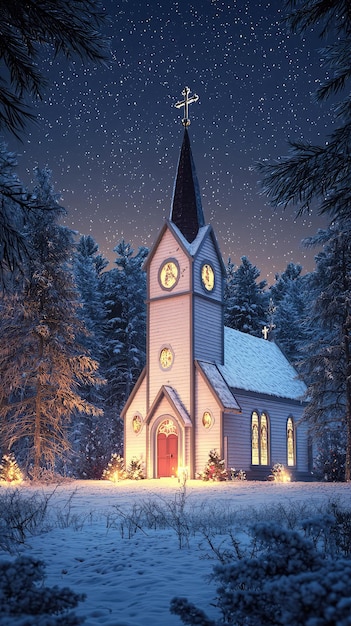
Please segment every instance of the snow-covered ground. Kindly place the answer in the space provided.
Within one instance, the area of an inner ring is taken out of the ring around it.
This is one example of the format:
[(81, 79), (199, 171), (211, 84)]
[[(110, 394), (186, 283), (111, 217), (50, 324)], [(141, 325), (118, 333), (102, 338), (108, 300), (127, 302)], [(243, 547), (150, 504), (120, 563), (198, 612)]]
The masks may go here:
[[(218, 546), (225, 540), (225, 529), (233, 522), (239, 537), (253, 518), (273, 514), (277, 505), (287, 508), (316, 507), (322, 509), (328, 501), (337, 499), (351, 509), (351, 484), (245, 482), (206, 483), (199, 481), (187, 481), (185, 507), (193, 530), (197, 525), (198, 531), (187, 534), (176, 526), (182, 489), (174, 478), (160, 480), (126, 481), (115, 484), (105, 481), (76, 481), (59, 485), (50, 499), (49, 506), (52, 527), (43, 534), (29, 538), (22, 552), (46, 562), (46, 585), (66, 586), (78, 593), (86, 593), (86, 599), (76, 610), (76, 614), (86, 616), (86, 626), (180, 626), (180, 619), (169, 612), (170, 600), (175, 596), (184, 596), (207, 613), (209, 617), (219, 617), (211, 604), (215, 596), (215, 585), (208, 580), (216, 560), (200, 528), (209, 530), (217, 525), (222, 534), (214, 538)], [(157, 508), (166, 511), (172, 520), (174, 527), (152, 529), (152, 517)], [(43, 487), (19, 486), (21, 493), (31, 496), (35, 492), (51, 493), (54, 489), (53, 485)], [(149, 510), (149, 524), (138, 527), (138, 512)], [(11, 488), (1, 484), (0, 494)], [(0, 552), (0, 558), (8, 557)], [(183, 545), (179, 548), (179, 538)]]

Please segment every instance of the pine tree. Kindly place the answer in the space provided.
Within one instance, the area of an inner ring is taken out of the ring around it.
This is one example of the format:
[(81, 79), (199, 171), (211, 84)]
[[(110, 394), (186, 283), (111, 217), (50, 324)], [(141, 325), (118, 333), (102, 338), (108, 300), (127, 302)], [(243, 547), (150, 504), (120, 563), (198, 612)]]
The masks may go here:
[(23, 261), (28, 257), (28, 246), (23, 231), (24, 221), (32, 205), (31, 195), (19, 179), (16, 173), (17, 161), (15, 154), (8, 151), (5, 143), (0, 143), (0, 198), (1, 202), (0, 209), (0, 288), (10, 288), (10, 280), (14, 272), (21, 268)]
[(79, 391), (81, 385), (98, 384), (97, 364), (76, 341), (85, 331), (77, 313), (79, 305), (72, 275), (68, 263), (73, 251), (74, 232), (57, 223), (63, 212), (52, 189), (49, 170), (36, 170), (37, 182), (33, 195), (39, 208), (30, 212), (27, 227), (28, 236), (32, 246), (31, 253), (22, 287), (12, 294), (4, 294), (1, 303), (0, 336), (0, 376), (2, 383), (0, 394), (1, 441), (5, 450), (10, 450), (15, 443), (24, 442), (28, 445), (28, 453), (33, 466), (33, 477), (37, 478), (43, 466), (53, 468), (56, 459), (69, 449), (67, 428), (72, 416), (75, 412), (99, 414), (100, 410), (82, 398)]
[(28, 96), (41, 98), (46, 84), (46, 79), (40, 69), (41, 49), (47, 54), (51, 52), (56, 56), (60, 53), (70, 59), (74, 56), (97, 63), (106, 61), (109, 55), (107, 41), (100, 31), (106, 19), (102, 5), (96, 0), (72, 0), (68, 3), (64, 0), (16, 0), (16, 3), (1, 0), (0, 7), (1, 38), (0, 45), (1, 73), (0, 104), (0, 130), (6, 129), (16, 135), (23, 129), (26, 120), (34, 118), (27, 105)]
[(0, 467), (0, 480), (7, 482), (21, 482), (23, 479), (23, 475), (19, 467), (15, 457), (13, 453), (3, 455), (1, 460)]
[(287, 266), (285, 271), (280, 274), (276, 274), (275, 277), (276, 282), (270, 287), (270, 296), (272, 299), (275, 306), (279, 304), (285, 296), (290, 290), (292, 283), (297, 280), (301, 277), (302, 267), (300, 264), (295, 264), (290, 261)]
[[(91, 236), (82, 236), (78, 242), (77, 249), (73, 262), (74, 275), (82, 306), (78, 310), (79, 317), (88, 331), (88, 335), (84, 334), (79, 339), (92, 358), (101, 364), (104, 352), (104, 339), (106, 316), (103, 289), (103, 273), (109, 262), (98, 253), (98, 246)], [(70, 431), (72, 446), (75, 451), (74, 471), (80, 478), (100, 479), (114, 448), (113, 436), (114, 426), (110, 422), (111, 415), (107, 411), (102, 415), (77, 415), (73, 421)], [(104, 400), (103, 389), (89, 385), (80, 391), (86, 400), (103, 409)], [(102, 375), (102, 369), (100, 364), (100, 371)], [(111, 417), (115, 421), (115, 416)]]
[(113, 408), (115, 416), (119, 416), (120, 412), (145, 364), (146, 352), (146, 310), (145, 306), (146, 292), (146, 277), (141, 268), (149, 251), (145, 248), (141, 248), (134, 256), (132, 247), (122, 240), (114, 250), (118, 255), (115, 262), (117, 266), (105, 274), (105, 287), (107, 315), (106, 346), (106, 355), (103, 370), (108, 382), (105, 391), (106, 404)]
[(316, 269), (309, 281), (309, 289), (315, 293), (315, 301), (306, 318), (310, 340), (306, 345), (304, 359), (299, 369), (308, 386), (309, 403), (305, 411), (305, 417), (314, 433), (319, 438), (323, 437), (328, 430), (343, 433), (345, 444), (345, 480), (349, 481), (351, 472), (351, 312), (350, 308), (351, 298), (351, 221), (347, 221), (340, 223), (335, 223), (329, 228), (306, 240), (306, 246), (324, 245), (324, 249), (316, 256)]
[[(351, 96), (349, 91), (337, 106), (333, 105), (333, 110), (335, 125), (327, 140), (320, 146), (301, 141), (292, 142), (289, 155), (278, 160), (274, 163), (262, 163), (257, 166), (263, 176), (262, 185), (273, 206), (285, 206), (292, 204), (297, 207), (299, 213), (308, 213), (312, 206), (317, 206), (320, 213), (325, 213), (332, 219), (342, 219), (350, 217), (351, 191), (349, 182), (351, 178), (351, 165), (349, 156), (351, 149)], [(348, 1), (342, 0), (334, 0), (330, 2), (322, 0), (289, 0), (288, 4), (292, 9), (286, 21), (293, 32), (305, 36), (309, 30), (319, 32), (322, 40), (326, 40), (327, 45), (322, 51), (327, 74), (326, 78), (317, 91), (316, 97), (319, 102), (343, 92), (351, 76), (351, 14)]]
[(199, 476), (202, 480), (207, 481), (223, 481), (228, 479), (228, 473), (225, 467), (225, 460), (221, 459), (217, 450), (214, 449), (209, 452), (209, 457), (204, 470)]
[(241, 264), (234, 273), (232, 266), (228, 265), (230, 272), (230, 280), (227, 284), (227, 298), (225, 304), (225, 311), (224, 315), (225, 325), (243, 332), (262, 337), (262, 329), (265, 324), (266, 319), (268, 302), (267, 293), (264, 291), (266, 286), (266, 281), (261, 281), (257, 283), (260, 273), (257, 267), (251, 264), (245, 255), (241, 260)]
[(284, 352), (288, 359), (293, 363), (297, 363), (300, 358), (300, 352), (307, 338), (304, 323), (305, 312), (308, 310), (309, 296), (309, 292), (307, 288), (307, 278), (301, 276), (302, 266), (289, 263), (285, 271), (280, 275), (276, 275), (276, 283), (272, 285), (269, 291), (271, 298), (273, 312), (272, 313), (273, 336), (274, 340)]

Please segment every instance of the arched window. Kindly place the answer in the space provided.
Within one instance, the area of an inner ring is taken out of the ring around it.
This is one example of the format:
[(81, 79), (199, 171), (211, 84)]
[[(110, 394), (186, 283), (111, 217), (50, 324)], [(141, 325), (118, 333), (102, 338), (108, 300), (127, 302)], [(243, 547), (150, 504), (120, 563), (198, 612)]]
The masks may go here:
[(266, 414), (262, 413), (260, 423), (260, 465), (268, 465), (268, 420)]
[(259, 418), (257, 413), (253, 411), (252, 416), (251, 432), (252, 454), (252, 465), (259, 465)]
[(252, 465), (269, 465), (269, 421), (267, 416), (264, 412), (260, 416), (255, 410), (252, 414), (251, 423), (251, 459)]
[(295, 450), (295, 431), (293, 418), (289, 417), (287, 421), (287, 465), (291, 467), (296, 465)]

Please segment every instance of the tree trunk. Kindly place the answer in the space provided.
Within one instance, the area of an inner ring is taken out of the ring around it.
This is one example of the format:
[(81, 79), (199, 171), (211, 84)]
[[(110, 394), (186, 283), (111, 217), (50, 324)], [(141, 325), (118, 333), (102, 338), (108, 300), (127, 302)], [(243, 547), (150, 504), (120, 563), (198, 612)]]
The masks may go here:
[(37, 480), (39, 476), (42, 450), (41, 449), (41, 388), (40, 383), (38, 383), (37, 390), (35, 408), (35, 417), (34, 440), (34, 461), (33, 476), (34, 480)]

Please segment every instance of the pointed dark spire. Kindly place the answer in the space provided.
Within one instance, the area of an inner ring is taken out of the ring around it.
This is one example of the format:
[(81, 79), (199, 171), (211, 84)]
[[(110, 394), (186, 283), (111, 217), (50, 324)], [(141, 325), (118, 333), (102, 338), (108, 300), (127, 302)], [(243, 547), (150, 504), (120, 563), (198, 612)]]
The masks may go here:
[(204, 216), (201, 201), (200, 191), (191, 150), (189, 136), (186, 127), (184, 133), (174, 190), (171, 213), (171, 221), (177, 226), (189, 243), (193, 241), (197, 235), (199, 228), (205, 225)]

